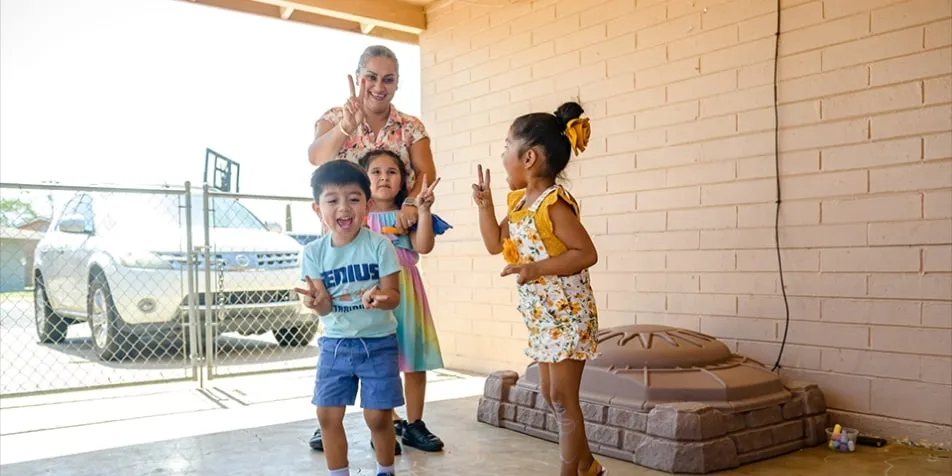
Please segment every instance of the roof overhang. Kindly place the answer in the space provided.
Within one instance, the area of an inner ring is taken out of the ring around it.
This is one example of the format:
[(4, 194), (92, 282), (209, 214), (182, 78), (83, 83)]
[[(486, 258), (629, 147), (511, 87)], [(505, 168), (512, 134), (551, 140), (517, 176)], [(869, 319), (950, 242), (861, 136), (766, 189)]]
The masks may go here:
[(430, 0), (296, 0), (292, 1), (278, 0), (178, 0), (182, 1), (301, 23), (357, 33), (405, 43), (419, 44), (419, 35), (426, 29), (426, 17), (424, 6)]

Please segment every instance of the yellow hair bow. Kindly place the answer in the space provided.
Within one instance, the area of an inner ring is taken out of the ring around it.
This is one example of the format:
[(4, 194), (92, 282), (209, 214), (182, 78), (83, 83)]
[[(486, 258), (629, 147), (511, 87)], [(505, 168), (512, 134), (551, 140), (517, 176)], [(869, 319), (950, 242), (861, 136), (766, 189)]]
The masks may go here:
[(568, 121), (564, 134), (569, 139), (572, 149), (577, 156), (586, 149), (588, 143), (591, 135), (590, 123), (588, 118), (579, 118)]

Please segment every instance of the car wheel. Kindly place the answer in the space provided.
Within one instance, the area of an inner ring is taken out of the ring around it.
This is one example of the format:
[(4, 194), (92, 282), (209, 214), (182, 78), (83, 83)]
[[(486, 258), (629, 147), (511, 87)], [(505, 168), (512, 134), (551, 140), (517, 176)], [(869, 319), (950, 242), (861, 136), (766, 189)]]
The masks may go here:
[(318, 330), (317, 325), (302, 325), (293, 327), (277, 329), (272, 331), (273, 335), (280, 346), (285, 347), (292, 347), (290, 346), (300, 347), (308, 345), (317, 334)]
[(121, 319), (117, 311), (105, 276), (98, 272), (91, 281), (87, 298), (87, 318), (90, 328), (93, 346), (98, 356), (103, 360), (122, 360), (128, 356), (132, 347), (131, 335), (123, 331)]
[(35, 320), (37, 335), (41, 344), (59, 344), (65, 341), (69, 326), (69, 322), (65, 320), (54, 312), (51, 305), (48, 300), (45, 288), (41, 279), (36, 279), (34, 289)]

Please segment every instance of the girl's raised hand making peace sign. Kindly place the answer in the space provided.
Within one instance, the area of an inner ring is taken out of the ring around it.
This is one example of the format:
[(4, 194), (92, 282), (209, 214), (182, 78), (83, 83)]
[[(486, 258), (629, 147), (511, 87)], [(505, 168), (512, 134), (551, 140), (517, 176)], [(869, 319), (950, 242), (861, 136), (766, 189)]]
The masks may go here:
[(472, 185), (473, 191), (473, 199), (479, 208), (493, 208), (493, 202), (490, 184), (491, 179), (489, 169), (487, 168), (484, 175), (482, 166), (478, 164), (478, 183)]
[(429, 211), (435, 200), (434, 190), (440, 181), (439, 177), (432, 183), (428, 183), (427, 175), (425, 173), (422, 178), (422, 187), (416, 198), (419, 211)]
[(366, 95), (366, 83), (363, 77), (359, 78), (359, 93), (355, 93), (355, 85), (353, 76), (347, 75), (350, 96), (343, 106), (343, 117), (340, 123), (340, 127), (342, 132), (349, 136), (363, 123), (365, 115), (364, 112), (364, 103)]

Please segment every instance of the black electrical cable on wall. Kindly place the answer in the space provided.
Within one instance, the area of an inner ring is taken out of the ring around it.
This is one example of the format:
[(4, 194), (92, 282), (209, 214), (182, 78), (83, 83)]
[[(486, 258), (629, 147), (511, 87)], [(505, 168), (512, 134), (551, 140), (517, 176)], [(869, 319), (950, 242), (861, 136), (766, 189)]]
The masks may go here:
[(775, 120), (775, 151), (776, 205), (774, 229), (774, 235), (781, 292), (783, 297), (785, 312), (785, 322), (783, 335), (776, 361), (773, 366), (772, 371), (777, 371), (781, 367), (780, 363), (786, 343), (790, 320), (790, 309), (785, 284), (780, 243), (779, 222), (780, 216), (781, 194), (780, 169), (779, 122), (778, 77), (779, 48), (781, 15), (781, 1), (777, 0), (776, 11), (776, 25), (773, 79), (773, 104)]

